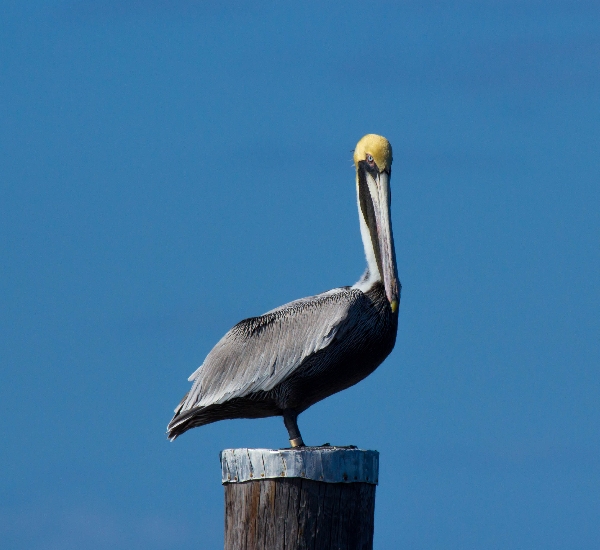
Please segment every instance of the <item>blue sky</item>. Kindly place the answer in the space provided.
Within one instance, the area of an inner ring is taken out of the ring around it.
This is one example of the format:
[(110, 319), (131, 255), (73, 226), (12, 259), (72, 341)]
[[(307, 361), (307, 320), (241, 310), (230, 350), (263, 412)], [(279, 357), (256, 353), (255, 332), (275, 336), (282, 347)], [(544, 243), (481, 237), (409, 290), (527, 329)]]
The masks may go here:
[(600, 9), (596, 2), (409, 2), (268, 4), (233, 2), (74, 2), (0, 3), (0, 397), (5, 433), (0, 450), (0, 542), (13, 549), (222, 547), (223, 505), (217, 452), (230, 447), (280, 447), (288, 444), (281, 419), (227, 421), (198, 429), (169, 444), (163, 435), (173, 408), (188, 388), (187, 379), (221, 335), (236, 322), (296, 298), (355, 282), (364, 269), (350, 153), (360, 136), (373, 131), (389, 138), (394, 148), (393, 220), (402, 293), (399, 333), (395, 351), (373, 375), (355, 387), (319, 403), (299, 418), (306, 442), (352, 444), (381, 451), (381, 481), (377, 492), (375, 548), (388, 548), (598, 548), (600, 544), (600, 372), (600, 220)]

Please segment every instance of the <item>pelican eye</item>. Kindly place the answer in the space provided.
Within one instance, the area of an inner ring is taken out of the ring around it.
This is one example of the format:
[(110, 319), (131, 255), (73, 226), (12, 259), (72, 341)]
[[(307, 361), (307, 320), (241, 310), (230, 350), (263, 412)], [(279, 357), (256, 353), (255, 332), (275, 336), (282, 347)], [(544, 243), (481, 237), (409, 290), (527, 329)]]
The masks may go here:
[(371, 166), (374, 166), (374, 160), (372, 155), (368, 154), (366, 159), (368, 164)]

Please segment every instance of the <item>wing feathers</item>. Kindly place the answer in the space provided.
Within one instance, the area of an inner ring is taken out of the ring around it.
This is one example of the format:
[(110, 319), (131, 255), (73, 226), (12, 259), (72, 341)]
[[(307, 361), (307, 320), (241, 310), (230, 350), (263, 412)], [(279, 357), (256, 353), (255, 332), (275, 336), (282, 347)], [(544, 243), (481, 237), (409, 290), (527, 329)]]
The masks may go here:
[(192, 375), (189, 380), (195, 382), (180, 408), (180, 414), (195, 407), (202, 407), (225, 402), (232, 398), (246, 396), (254, 392), (271, 390), (297, 368), (305, 358), (328, 346), (340, 330), (344, 333), (352, 322), (348, 317), (354, 305), (365, 297), (361, 291), (353, 288), (340, 288), (315, 296), (295, 301), (270, 311), (262, 316), (247, 319), (237, 324), (222, 338), (208, 355), (203, 364)]

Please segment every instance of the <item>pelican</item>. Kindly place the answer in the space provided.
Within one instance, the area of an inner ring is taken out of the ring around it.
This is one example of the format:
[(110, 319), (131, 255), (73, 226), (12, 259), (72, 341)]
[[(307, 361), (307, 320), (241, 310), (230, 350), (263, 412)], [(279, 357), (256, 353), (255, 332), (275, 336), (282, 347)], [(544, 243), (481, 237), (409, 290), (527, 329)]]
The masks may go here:
[(359, 141), (354, 151), (354, 159), (360, 228), (368, 268), (357, 283), (291, 302), (259, 316), (243, 320), (226, 333), (207, 356), (203, 364), (187, 379), (194, 384), (177, 407), (167, 429), (168, 439), (173, 440), (189, 429), (226, 419), (282, 416), (292, 448), (305, 446), (297, 422), (298, 415), (317, 402), (357, 383), (375, 370), (392, 351), (396, 339), (401, 287), (398, 278), (390, 213), (391, 199), (390, 182), (392, 158), (392, 147), (386, 138), (370, 133)]

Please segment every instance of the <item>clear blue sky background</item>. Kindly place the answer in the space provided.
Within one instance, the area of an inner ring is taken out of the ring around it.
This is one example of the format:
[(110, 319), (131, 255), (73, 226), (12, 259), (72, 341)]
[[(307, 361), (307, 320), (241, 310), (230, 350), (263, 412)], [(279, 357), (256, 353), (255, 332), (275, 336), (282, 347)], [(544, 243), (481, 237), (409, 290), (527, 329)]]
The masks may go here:
[(63, 1), (0, 3), (0, 409), (4, 428), (0, 450), (0, 546), (15, 549), (131, 549), (218, 548), (222, 545), (223, 507), (218, 451), (231, 447), (278, 447), (288, 445), (281, 419), (227, 421), (189, 432), (171, 445), (163, 434), (173, 409), (189, 386), (187, 378), (225, 331), (238, 321), (293, 299), (355, 282), (365, 267), (357, 217), (351, 151), (359, 137), (372, 131), (387, 136), (394, 146), (393, 219), (402, 292), (399, 334), (394, 354), (366, 381), (313, 407), (299, 418), (306, 442), (352, 444), (381, 451), (381, 481), (377, 495), (375, 549), (600, 549), (600, 8), (597, 2), (416, 2), (272, 3), (113, 0), (103, 2)]

